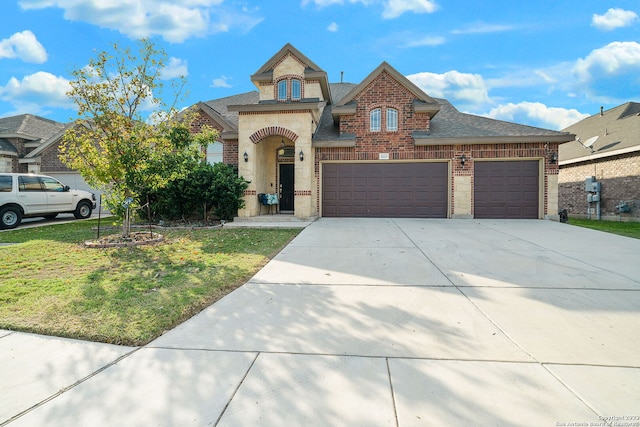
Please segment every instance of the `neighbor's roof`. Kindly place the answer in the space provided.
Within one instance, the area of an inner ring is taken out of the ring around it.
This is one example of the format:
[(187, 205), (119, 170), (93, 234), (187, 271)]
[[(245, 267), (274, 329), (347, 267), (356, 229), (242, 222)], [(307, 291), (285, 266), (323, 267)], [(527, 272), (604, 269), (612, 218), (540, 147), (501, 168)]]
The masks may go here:
[(640, 103), (628, 102), (619, 106), (587, 118), (570, 126), (564, 130), (575, 134), (583, 144), (590, 138), (597, 136), (597, 140), (590, 148), (586, 148), (577, 141), (570, 142), (561, 146), (559, 152), (559, 165), (595, 160), (599, 158), (608, 157), (633, 152), (640, 151)]
[(24, 114), (10, 117), (0, 118), (0, 137), (9, 138), (18, 138), (35, 141), (40, 140), (45, 140), (58, 132), (65, 127), (65, 124), (29, 114)]

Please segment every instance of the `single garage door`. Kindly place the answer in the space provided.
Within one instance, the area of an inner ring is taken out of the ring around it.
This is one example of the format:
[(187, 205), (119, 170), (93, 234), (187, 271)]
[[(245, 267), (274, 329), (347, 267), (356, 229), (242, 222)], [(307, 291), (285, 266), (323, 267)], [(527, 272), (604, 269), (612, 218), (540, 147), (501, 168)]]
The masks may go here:
[(476, 161), (474, 168), (474, 218), (482, 218), (533, 219), (538, 219), (539, 205), (539, 161), (533, 160), (531, 161)]
[(446, 218), (448, 198), (448, 162), (424, 162), (422, 163), (336, 163), (323, 165), (322, 192), (322, 211), (324, 217), (353, 217), (422, 218)]

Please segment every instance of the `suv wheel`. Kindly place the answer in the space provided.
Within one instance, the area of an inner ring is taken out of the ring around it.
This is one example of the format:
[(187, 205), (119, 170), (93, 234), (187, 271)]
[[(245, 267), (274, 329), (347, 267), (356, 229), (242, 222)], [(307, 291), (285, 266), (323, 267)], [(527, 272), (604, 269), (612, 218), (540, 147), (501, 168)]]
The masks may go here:
[(91, 204), (87, 201), (83, 201), (79, 202), (74, 213), (75, 218), (78, 219), (83, 219), (88, 218), (91, 216), (92, 212), (92, 208)]
[(10, 229), (17, 227), (21, 223), (22, 215), (20, 209), (12, 206), (8, 206), (0, 209), (0, 228)]

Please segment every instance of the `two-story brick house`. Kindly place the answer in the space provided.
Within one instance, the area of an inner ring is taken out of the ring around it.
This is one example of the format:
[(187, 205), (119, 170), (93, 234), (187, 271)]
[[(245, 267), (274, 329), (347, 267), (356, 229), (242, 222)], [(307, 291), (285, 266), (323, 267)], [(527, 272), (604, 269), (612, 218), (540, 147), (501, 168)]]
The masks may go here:
[(221, 131), (220, 160), (238, 166), (238, 173), (251, 183), (245, 194), (245, 208), (239, 212), (239, 217), (253, 217), (262, 213), (257, 194), (274, 193), (279, 196), (279, 212), (306, 218), (319, 216), (461, 218), (558, 218), (558, 173), (557, 156), (559, 144), (574, 140), (575, 135), (461, 113), (445, 100), (432, 98), (385, 62), (375, 69), (360, 84), (329, 83), (326, 72), (294, 47), (288, 43), (250, 77), (258, 91), (200, 103), (197, 125), (208, 124)]

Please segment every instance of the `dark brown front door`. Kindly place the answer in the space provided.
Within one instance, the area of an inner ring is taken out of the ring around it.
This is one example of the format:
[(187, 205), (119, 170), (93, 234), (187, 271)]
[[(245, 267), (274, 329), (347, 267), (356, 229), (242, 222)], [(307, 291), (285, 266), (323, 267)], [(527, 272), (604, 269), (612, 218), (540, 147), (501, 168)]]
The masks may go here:
[(448, 164), (444, 162), (425, 162), (421, 163), (346, 163), (324, 164), (323, 169), (322, 212), (324, 217), (353, 217), (420, 218), (446, 218), (448, 211)]
[(294, 211), (294, 164), (292, 163), (279, 164), (280, 188), (280, 211)]
[(539, 215), (539, 163), (536, 159), (529, 161), (476, 161), (474, 167), (474, 218), (480, 218), (533, 219), (537, 219)]

